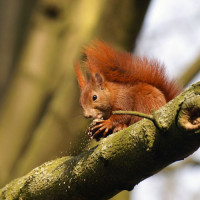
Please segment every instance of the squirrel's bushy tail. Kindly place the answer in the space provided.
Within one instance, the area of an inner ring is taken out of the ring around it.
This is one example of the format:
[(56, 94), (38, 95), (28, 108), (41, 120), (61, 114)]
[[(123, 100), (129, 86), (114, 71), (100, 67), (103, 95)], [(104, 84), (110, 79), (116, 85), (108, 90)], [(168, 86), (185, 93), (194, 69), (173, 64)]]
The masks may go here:
[(167, 101), (173, 99), (176, 95), (180, 93), (180, 89), (177, 85), (175, 81), (169, 81), (165, 73), (164, 67), (154, 60), (150, 60), (146, 58), (141, 58), (137, 56), (133, 56), (129, 53), (123, 52), (119, 52), (115, 50), (110, 46), (103, 42), (99, 41), (94, 41), (91, 46), (85, 47), (85, 52), (87, 59), (85, 62), (86, 66), (91, 74), (100, 73), (104, 77), (106, 81), (112, 82), (116, 82), (126, 84), (134, 84), (138, 82), (144, 82), (152, 85), (162, 91), (165, 96)]

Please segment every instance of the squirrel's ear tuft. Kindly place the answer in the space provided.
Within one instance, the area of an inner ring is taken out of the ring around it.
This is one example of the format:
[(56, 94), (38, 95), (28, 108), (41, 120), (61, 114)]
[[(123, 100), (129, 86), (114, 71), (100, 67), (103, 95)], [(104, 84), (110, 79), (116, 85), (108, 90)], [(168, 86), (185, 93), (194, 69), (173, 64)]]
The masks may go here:
[(75, 63), (74, 66), (75, 71), (79, 86), (81, 90), (85, 87), (87, 81), (86, 78), (83, 73), (79, 64), (77, 63)]
[(103, 89), (104, 83), (104, 77), (98, 73), (95, 73), (92, 78), (97, 85), (100, 86), (101, 89)]

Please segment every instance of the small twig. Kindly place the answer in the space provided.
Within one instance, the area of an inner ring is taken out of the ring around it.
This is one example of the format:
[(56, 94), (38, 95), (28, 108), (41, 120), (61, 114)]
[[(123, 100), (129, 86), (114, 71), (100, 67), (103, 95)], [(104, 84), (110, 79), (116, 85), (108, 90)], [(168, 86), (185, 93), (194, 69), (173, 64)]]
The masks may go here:
[(112, 111), (113, 114), (122, 115), (133, 115), (144, 118), (148, 119), (152, 121), (154, 121), (153, 115), (149, 115), (144, 113), (142, 113), (135, 111)]

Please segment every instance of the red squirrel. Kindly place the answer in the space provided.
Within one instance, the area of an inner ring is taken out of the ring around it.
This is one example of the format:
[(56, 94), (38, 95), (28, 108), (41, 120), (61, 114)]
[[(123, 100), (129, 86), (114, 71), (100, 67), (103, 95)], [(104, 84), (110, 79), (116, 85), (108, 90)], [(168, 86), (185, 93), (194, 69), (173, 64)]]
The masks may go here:
[(84, 52), (86, 56), (86, 60), (83, 63), (90, 76), (88, 77), (83, 73), (79, 64), (75, 63), (75, 71), (81, 92), (80, 101), (81, 106), (84, 112), (84, 117), (94, 119), (95, 122), (90, 129), (90, 137), (98, 139), (101, 137), (105, 137), (109, 134), (121, 130), (134, 123), (140, 120), (142, 118), (131, 115), (116, 115), (112, 114), (112, 111), (120, 110), (127, 111), (136, 111), (148, 114), (162, 106), (179, 94), (180, 90), (176, 83), (167, 79), (164, 69), (157, 61), (145, 58), (141, 58), (137, 56), (133, 56), (129, 53), (125, 52), (119, 52), (115, 50), (110, 46), (103, 42), (99, 41), (94, 41), (93, 43), (85, 48)]

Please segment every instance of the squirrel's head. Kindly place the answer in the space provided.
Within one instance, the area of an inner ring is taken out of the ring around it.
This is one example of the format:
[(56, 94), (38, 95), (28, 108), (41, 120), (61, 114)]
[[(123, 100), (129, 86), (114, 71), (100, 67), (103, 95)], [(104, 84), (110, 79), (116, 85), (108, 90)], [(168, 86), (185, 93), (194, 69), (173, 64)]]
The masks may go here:
[(86, 78), (82, 72), (80, 68), (80, 66), (76, 65), (75, 70), (77, 78), (81, 92), (80, 102), (81, 106), (83, 109), (84, 115), (86, 118), (99, 119), (104, 118), (102, 119), (107, 119), (110, 117), (111, 113), (111, 96), (109, 91), (104, 80), (104, 77), (99, 73), (91, 74), (90, 78)]

